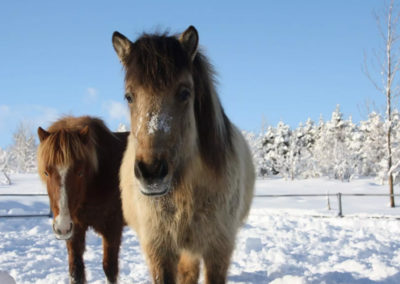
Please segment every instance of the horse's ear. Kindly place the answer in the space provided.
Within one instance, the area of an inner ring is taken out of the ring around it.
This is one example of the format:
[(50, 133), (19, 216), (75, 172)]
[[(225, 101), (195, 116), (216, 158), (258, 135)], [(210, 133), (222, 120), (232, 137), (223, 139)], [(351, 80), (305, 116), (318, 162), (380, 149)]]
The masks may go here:
[(116, 31), (113, 33), (112, 40), (113, 46), (120, 60), (123, 64), (126, 64), (127, 59), (130, 53), (131, 46), (132, 44), (130, 40), (123, 35)]
[(192, 61), (193, 61), (196, 55), (198, 46), (199, 38), (197, 30), (192, 26), (188, 28), (180, 35), (179, 40), (182, 45), (184, 48), (188, 53)]
[(38, 135), (40, 142), (43, 142), (50, 134), (49, 132), (40, 127), (39, 126), (37, 133), (38, 131)]
[(79, 132), (79, 136), (81, 140), (84, 144), (88, 144), (87, 143), (89, 140), (89, 128), (87, 124), (86, 126), (82, 128)]

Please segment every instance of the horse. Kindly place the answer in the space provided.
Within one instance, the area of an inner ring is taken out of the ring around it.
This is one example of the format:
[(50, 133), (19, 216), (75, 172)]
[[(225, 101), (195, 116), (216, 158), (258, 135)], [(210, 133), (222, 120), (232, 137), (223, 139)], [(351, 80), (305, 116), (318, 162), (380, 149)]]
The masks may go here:
[(90, 226), (102, 236), (103, 246), (103, 267), (108, 283), (116, 283), (118, 275), (118, 257), (124, 223), (123, 219), (119, 186), (119, 170), (123, 154), (126, 147), (128, 133), (112, 133), (100, 119), (87, 116), (81, 117), (65, 117), (52, 124), (47, 131), (40, 127), (38, 129), (40, 144), (38, 148), (38, 172), (42, 181), (46, 184), (51, 208), (53, 215), (53, 231), (57, 239), (65, 240), (68, 253), (70, 283), (86, 283), (83, 255), (85, 248), (85, 240), (86, 232)]
[(170, 35), (166, 33), (142, 34), (134, 43), (118, 32), (113, 32), (112, 43), (125, 71), (125, 98), (130, 109), (131, 129), (120, 170), (120, 184), (123, 214), (127, 224), (136, 231), (154, 283), (197, 283), (200, 271), (200, 262), (204, 263), (206, 283), (225, 283), (237, 232), (247, 217), (253, 197), (255, 173), (249, 148), (242, 134), (228, 119), (217, 95), (213, 69), (207, 58), (198, 49), (199, 36), (195, 28), (191, 26), (179, 35)]

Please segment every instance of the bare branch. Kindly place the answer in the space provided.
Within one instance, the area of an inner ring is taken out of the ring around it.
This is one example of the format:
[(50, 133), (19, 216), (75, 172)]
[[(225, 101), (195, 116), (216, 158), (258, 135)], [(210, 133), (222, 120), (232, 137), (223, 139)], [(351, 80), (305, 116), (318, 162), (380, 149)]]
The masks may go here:
[(386, 41), (386, 35), (383, 30), (381, 24), (381, 20), (379, 15), (374, 11), (374, 15), (376, 23), (377, 23), (378, 31), (381, 37), (384, 41), (385, 43)]
[(362, 70), (365, 75), (366, 75), (369, 80), (373, 85), (379, 92), (383, 92), (384, 91), (371, 76), (368, 68), (367, 59), (366, 53), (364, 51), (364, 64)]

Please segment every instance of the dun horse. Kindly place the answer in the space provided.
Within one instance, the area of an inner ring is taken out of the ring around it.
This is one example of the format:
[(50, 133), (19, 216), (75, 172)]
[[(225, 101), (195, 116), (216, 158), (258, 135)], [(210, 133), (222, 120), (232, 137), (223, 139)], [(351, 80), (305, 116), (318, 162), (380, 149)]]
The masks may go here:
[(129, 105), (131, 118), (131, 131), (120, 171), (123, 213), (128, 224), (135, 229), (146, 257), (154, 283), (198, 283), (200, 260), (204, 261), (206, 283), (225, 283), (237, 232), (247, 216), (252, 199), (255, 176), (250, 151), (241, 133), (229, 120), (225, 114), (215, 90), (213, 71), (205, 56), (198, 51), (198, 33), (192, 25), (178, 37), (159, 34), (144, 34), (133, 43), (117, 31), (112, 35), (113, 46), (126, 71), (125, 83), (126, 99)]
[(38, 168), (40, 177), (46, 185), (54, 218), (53, 223), (53, 230), (57, 238), (66, 241), (68, 253), (70, 278), (70, 283), (85, 283), (85, 278), (83, 255), (85, 248), (85, 237), (87, 229), (91, 227), (103, 237), (103, 268), (109, 283), (116, 283), (118, 274), (118, 256), (124, 222), (122, 215), (118, 173), (126, 144), (128, 133), (111, 133), (101, 120), (86, 116), (84, 117), (66, 117), (52, 124), (47, 131), (39, 127), (38, 132), (40, 143), (38, 151)]

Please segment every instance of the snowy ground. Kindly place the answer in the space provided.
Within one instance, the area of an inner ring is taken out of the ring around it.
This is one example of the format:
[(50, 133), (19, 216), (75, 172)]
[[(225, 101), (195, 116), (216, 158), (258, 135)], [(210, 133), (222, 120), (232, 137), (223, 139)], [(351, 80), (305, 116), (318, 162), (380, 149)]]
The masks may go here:
[[(387, 207), (387, 197), (344, 197), (343, 202), (344, 219), (336, 217), (337, 202), (335, 197), (331, 197), (330, 202), (333, 210), (327, 210), (327, 197), (292, 197), (290, 198), (256, 198), (247, 223), (240, 232), (233, 257), (228, 279), (232, 283), (400, 283), (400, 208), (392, 209)], [(0, 218), (0, 272), (0, 283), (6, 283), (7, 275), (11, 275), (18, 283), (68, 283), (68, 275), (67, 256), (64, 242), (56, 240), (51, 231), (51, 218)], [(256, 187), (257, 194), (268, 194), (337, 193), (386, 193), (386, 188), (375, 184), (372, 179), (362, 179), (348, 183), (344, 183), (322, 179), (290, 182), (279, 179), (259, 180)], [(150, 283), (150, 278), (135, 235), (131, 230), (125, 229), (123, 242), (120, 255), (120, 283)], [(48, 204), (47, 197), (0, 197), (0, 215), (9, 214), (39, 214), (48, 212)], [(101, 263), (102, 255), (101, 240), (96, 234), (90, 231), (87, 237), (87, 246), (85, 256), (87, 278), (89, 283), (105, 283)], [(9, 193), (45, 193), (44, 189), (36, 175), (13, 176), (13, 186), (0, 186), (0, 194)]]

